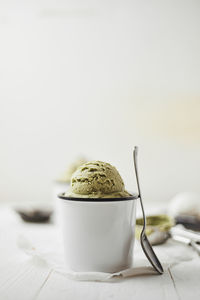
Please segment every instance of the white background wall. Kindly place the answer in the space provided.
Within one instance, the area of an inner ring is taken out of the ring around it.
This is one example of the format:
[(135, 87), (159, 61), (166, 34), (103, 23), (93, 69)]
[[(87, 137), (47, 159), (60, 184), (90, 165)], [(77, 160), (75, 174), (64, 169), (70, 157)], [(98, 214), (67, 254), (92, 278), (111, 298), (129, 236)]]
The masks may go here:
[(200, 160), (199, 156), (200, 140), (200, 2), (196, 0), (148, 0), (144, 1), (124, 0), (87, 1), (75, 0), (37, 0), (22, 1), (0, 0), (0, 201), (47, 201), (51, 199), (51, 181), (64, 170), (68, 163), (81, 154), (91, 159), (105, 160), (115, 165), (121, 173), (129, 189), (135, 189), (132, 161), (132, 149), (135, 144), (140, 145), (140, 174), (145, 201), (166, 201), (178, 191), (200, 191)]

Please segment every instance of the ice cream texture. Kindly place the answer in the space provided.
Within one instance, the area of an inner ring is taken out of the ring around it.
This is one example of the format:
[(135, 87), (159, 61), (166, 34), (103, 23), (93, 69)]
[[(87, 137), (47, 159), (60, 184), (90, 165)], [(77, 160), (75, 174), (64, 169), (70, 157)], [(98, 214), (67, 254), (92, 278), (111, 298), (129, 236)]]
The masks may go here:
[(69, 191), (64, 195), (69, 197), (88, 198), (113, 198), (126, 197), (131, 196), (125, 189), (124, 183), (119, 173), (116, 168), (108, 163), (100, 161), (92, 161), (84, 164), (77, 169), (73, 174), (71, 178), (71, 187)]

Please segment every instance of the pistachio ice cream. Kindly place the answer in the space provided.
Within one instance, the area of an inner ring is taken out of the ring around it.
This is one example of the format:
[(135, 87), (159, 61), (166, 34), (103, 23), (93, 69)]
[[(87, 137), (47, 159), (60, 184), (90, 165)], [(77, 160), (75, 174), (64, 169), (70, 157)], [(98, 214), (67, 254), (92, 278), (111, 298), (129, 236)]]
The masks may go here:
[(69, 191), (64, 194), (68, 197), (87, 198), (115, 198), (126, 197), (131, 196), (125, 189), (124, 183), (119, 173), (116, 168), (108, 163), (100, 161), (92, 161), (84, 164), (79, 167), (73, 174), (71, 178), (71, 187)]
[[(146, 219), (146, 231), (145, 229), (146, 235), (148, 235), (149, 236), (156, 231), (163, 232), (168, 232), (174, 224), (174, 220), (170, 217), (167, 215), (156, 215), (154, 216), (147, 216)], [(140, 218), (136, 220), (136, 238), (139, 239), (140, 237), (141, 232), (143, 228), (143, 218)]]

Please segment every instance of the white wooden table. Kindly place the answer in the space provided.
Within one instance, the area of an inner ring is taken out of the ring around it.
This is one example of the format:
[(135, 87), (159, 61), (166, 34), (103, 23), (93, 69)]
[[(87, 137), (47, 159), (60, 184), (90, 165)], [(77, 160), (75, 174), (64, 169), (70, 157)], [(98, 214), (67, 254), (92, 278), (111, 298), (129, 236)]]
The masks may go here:
[[(98, 282), (76, 281), (69, 279), (55, 271), (47, 265), (38, 264), (17, 247), (16, 240), (20, 234), (25, 234), (32, 238), (41, 236), (43, 244), (45, 237), (53, 237), (56, 229), (54, 224), (46, 225), (41, 225), (27, 224), (22, 222), (15, 213), (8, 208), (0, 208), (0, 300), (31, 300), (35, 299), (40, 300), (46, 299), (51, 300), (67, 300), (65, 299), (81, 300), (85, 299), (90, 300), (99, 299), (103, 300), (110, 299), (125, 300), (158, 299), (160, 300), (165, 299), (176, 300), (200, 299), (200, 257), (189, 247), (180, 245), (188, 255), (188, 259), (173, 266), (166, 269), (165, 273), (161, 276), (157, 275), (152, 275), (121, 279), (114, 282)], [(170, 244), (168, 247), (177, 251), (176, 247)], [(164, 244), (161, 249), (166, 250)]]

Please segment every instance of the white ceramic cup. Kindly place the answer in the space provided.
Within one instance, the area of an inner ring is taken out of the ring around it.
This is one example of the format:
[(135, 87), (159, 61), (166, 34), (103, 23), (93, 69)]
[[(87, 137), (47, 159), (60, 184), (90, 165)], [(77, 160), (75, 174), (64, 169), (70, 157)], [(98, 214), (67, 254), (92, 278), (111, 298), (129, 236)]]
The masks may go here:
[(105, 199), (84, 199), (63, 197), (62, 195), (60, 201), (62, 217), (62, 222), (64, 241), (64, 245), (65, 261), (68, 269), (78, 271), (116, 272), (128, 268), (132, 266), (133, 256), (133, 249), (135, 237), (136, 201), (137, 196), (125, 198)]
[(66, 182), (62, 182), (56, 181), (53, 184), (53, 209), (54, 213), (53, 216), (53, 220), (56, 225), (60, 225), (62, 216), (61, 215), (61, 209), (60, 202), (58, 198), (58, 194), (64, 193), (65, 192), (69, 189), (70, 183)]

